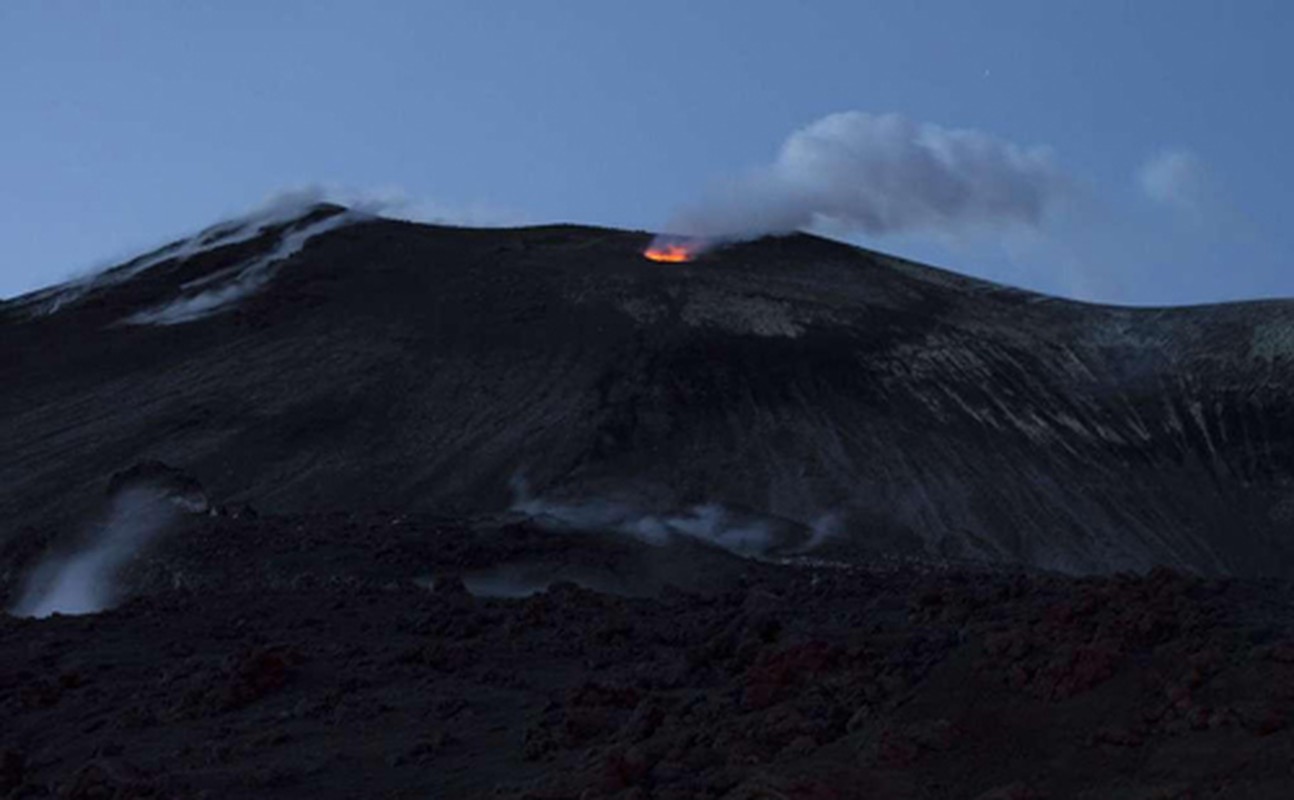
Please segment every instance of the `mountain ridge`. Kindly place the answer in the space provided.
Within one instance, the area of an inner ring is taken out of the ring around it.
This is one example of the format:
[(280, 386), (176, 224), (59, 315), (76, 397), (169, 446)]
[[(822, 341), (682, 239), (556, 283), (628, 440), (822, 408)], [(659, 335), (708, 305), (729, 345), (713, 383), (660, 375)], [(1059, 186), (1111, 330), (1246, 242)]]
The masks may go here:
[(753, 518), (777, 540), (786, 523), (800, 532), (829, 515), (843, 532), (821, 546), (822, 554), (853, 560), (892, 555), (981, 561), (1087, 573), (1168, 565), (1210, 574), (1289, 575), (1294, 555), (1283, 534), (1294, 515), (1294, 416), (1287, 401), (1294, 355), (1294, 302), (1275, 301), (1164, 308), (1113, 307), (1049, 298), (804, 234), (729, 245), (688, 264), (661, 266), (640, 257), (651, 234), (563, 225), (491, 230), (429, 226), (358, 215), (310, 238), (268, 268), (251, 290), (200, 318), (164, 326), (125, 322), (267, 257), (295, 231), (352, 211), (322, 205), (298, 217), (228, 234), (235, 242), (159, 259), (123, 280), (95, 283), (53, 314), (29, 314), (35, 293), (0, 304), (2, 404), (0, 485), (7, 540), (32, 526), (57, 539), (92, 512), (108, 476), (141, 461), (157, 459), (189, 470), (221, 501), (292, 513), (361, 507), (476, 514), (501, 512), (519, 503), (513, 482), (524, 476), (536, 500), (570, 509), (615, 500), (619, 520), (670, 517), (710, 504)]

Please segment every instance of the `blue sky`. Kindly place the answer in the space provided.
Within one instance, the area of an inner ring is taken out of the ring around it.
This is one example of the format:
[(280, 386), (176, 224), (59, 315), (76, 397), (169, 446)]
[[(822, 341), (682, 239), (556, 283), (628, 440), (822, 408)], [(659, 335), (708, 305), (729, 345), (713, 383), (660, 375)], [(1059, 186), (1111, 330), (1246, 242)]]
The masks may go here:
[[(664, 227), (683, 209), (776, 163), (787, 139), (836, 112), (894, 113), (926, 131), (974, 130), (1001, 146), (1041, 151), (1064, 186), (1042, 219), (1002, 225), (837, 226), (832, 232), (861, 244), (994, 279), (1085, 299), (1149, 305), (1294, 295), (1287, 187), (1294, 178), (1294, 109), (1286, 87), (1294, 69), (1294, 5), (1278, 2), (668, 2), (320, 2), (214, 2), (7, 0), (0, 4), (0, 297), (17, 294), (124, 257), (258, 204), (280, 190), (315, 184), (408, 197), (417, 216), (470, 222), (569, 221), (645, 229)], [(865, 176), (888, 169), (887, 154), (867, 152)], [(886, 201), (872, 185), (869, 203)]]

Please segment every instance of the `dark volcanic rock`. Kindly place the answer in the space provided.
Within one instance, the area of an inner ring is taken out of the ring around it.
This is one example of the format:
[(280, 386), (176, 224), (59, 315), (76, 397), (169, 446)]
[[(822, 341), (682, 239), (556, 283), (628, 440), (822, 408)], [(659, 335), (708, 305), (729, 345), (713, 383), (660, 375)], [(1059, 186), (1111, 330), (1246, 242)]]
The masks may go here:
[[(157, 587), (100, 616), (3, 621), (0, 633), (0, 787), (19, 796), (115, 797), (934, 798), (1287, 797), (1294, 742), (1294, 663), (1288, 657), (1290, 584), (1203, 581), (1168, 572), (1089, 578), (908, 567), (875, 568), (756, 563), (713, 551), (705, 586), (630, 598), (559, 581), (525, 598), (471, 595), (472, 575), (494, 560), (551, 558), (524, 529), (490, 536), (426, 519), (328, 515), (316, 517), (207, 518), (217, 537), (196, 530), (168, 542), (153, 558), (192, 572), (207, 564), (217, 578), (198, 591)], [(618, 540), (552, 535), (571, 560), (638, 563), (641, 554)], [(396, 577), (417, 570), (446, 577), (432, 589)], [(394, 530), (395, 551), (382, 551), (369, 532)], [(305, 530), (308, 549), (293, 547)]]

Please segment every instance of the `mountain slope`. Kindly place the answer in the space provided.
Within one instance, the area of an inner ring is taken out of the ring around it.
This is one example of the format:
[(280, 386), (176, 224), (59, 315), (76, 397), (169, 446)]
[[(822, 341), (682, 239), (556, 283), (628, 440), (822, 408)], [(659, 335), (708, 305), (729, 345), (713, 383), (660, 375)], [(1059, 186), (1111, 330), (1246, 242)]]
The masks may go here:
[(679, 518), (700, 503), (723, 509), (721, 525), (758, 528), (773, 550), (795, 551), (833, 531), (820, 552), (840, 557), (911, 556), (1017, 563), (1076, 572), (1100, 572), (1168, 564), (1214, 574), (1292, 574), (1294, 551), (1285, 533), (1294, 515), (1294, 416), (1291, 411), (1294, 305), (1282, 302), (1139, 310), (1078, 304), (1011, 290), (809, 236), (768, 239), (715, 251), (690, 264), (663, 266), (641, 258), (646, 234), (565, 226), (504, 230), (453, 229), (362, 217), (335, 207), (317, 207), (301, 218), (210, 231), (87, 283), (7, 302), (0, 313), (0, 513), (11, 548), (27, 527), (59, 536), (95, 510), (110, 474), (154, 458), (192, 471), (216, 501), (287, 512), (387, 508), (462, 514), (497, 512), (517, 502), (564, 518), (642, 531), (643, 521)]

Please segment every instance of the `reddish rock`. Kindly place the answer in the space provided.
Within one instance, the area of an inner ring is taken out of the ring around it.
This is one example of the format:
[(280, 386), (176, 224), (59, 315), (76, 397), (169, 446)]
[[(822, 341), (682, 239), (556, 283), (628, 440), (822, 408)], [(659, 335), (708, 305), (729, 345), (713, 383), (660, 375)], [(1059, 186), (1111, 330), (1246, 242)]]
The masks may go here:
[(276, 647), (255, 649), (242, 654), (233, 662), (223, 705), (226, 710), (236, 709), (254, 702), (283, 688), (295, 673), (296, 666), (302, 658), (294, 649)]
[(746, 708), (752, 710), (763, 709), (774, 703), (784, 690), (799, 681), (809, 679), (829, 669), (840, 654), (838, 649), (822, 641), (812, 641), (775, 652), (762, 658), (746, 672), (745, 680), (746, 686), (743, 699)]

